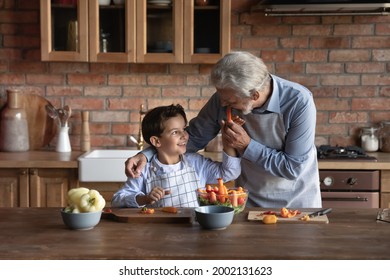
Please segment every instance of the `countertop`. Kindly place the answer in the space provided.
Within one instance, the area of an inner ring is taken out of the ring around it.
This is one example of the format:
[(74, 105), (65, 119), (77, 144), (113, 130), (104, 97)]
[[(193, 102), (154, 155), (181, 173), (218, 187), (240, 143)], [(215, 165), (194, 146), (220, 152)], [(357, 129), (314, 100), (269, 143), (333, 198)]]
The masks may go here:
[(0, 152), (0, 168), (78, 168), (78, 163), (77, 158), (84, 152), (78, 151), (73, 151), (69, 153), (61, 153), (53, 151), (29, 151), (25, 152)]
[[(17, 152), (13, 153), (7, 152), (0, 152), (0, 168), (78, 168), (78, 163), (77, 158), (85, 152), (73, 151), (70, 153), (61, 153), (53, 151), (29, 151), (27, 152)], [(353, 159), (349, 160), (319, 160), (319, 169), (334, 169), (357, 170), (390, 170), (390, 153), (384, 153), (378, 152), (376, 153), (368, 153), (368, 154), (377, 158), (377, 161), (370, 161)], [(203, 151), (199, 153), (216, 161), (222, 161), (222, 154), (218, 152), (205, 152)]]
[[(234, 218), (233, 224), (224, 230), (203, 230), (197, 222), (177, 224), (136, 223), (122, 223), (111, 220), (104, 219), (93, 229), (85, 231), (70, 230), (66, 228), (62, 221), (59, 208), (0, 208), (0, 259), (137, 259), (141, 260), (152, 259), (298, 259), (390, 259), (390, 223), (375, 222), (378, 209), (333, 209), (332, 213), (328, 214), (329, 224), (285, 223), (266, 225), (257, 221), (247, 221), (248, 208)], [(259, 210), (257, 207), (250, 210)]]
[[(366, 153), (370, 156), (376, 157), (378, 161), (370, 161), (358, 159), (338, 160), (318, 160), (319, 169), (338, 169), (343, 170), (341, 169), (348, 170), (390, 170), (390, 153), (376, 152), (374, 153)], [(201, 151), (203, 152), (199, 152), (206, 157), (213, 159), (213, 160), (222, 161), (222, 153), (207, 152)]]

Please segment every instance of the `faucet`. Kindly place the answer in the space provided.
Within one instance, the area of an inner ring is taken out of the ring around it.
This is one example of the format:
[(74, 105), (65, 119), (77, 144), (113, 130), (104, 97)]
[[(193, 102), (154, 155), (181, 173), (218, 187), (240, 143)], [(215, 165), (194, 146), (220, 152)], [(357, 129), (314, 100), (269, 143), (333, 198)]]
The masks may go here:
[(138, 146), (136, 147), (140, 150), (143, 150), (144, 146), (144, 139), (142, 133), (142, 119), (143, 117), (146, 113), (143, 108), (143, 107), (142, 103), (140, 106), (139, 115), (139, 128), (138, 137), (138, 141), (132, 136), (130, 136), (130, 140)]

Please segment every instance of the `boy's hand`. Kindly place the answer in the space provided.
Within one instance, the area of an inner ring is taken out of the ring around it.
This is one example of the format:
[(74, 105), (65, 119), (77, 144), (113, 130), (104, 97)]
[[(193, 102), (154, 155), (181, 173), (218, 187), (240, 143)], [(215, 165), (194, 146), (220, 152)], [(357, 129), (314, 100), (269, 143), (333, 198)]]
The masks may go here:
[(149, 203), (152, 204), (153, 204), (161, 199), (166, 195), (170, 194), (170, 190), (167, 190), (160, 187), (156, 187), (152, 189), (152, 190), (148, 195)]

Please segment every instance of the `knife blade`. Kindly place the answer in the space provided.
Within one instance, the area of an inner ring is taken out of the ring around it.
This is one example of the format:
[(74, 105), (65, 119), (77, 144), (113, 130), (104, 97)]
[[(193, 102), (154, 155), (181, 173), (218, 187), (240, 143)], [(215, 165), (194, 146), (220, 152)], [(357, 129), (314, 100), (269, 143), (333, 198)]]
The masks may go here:
[(312, 213), (308, 215), (311, 218), (321, 216), (331, 212), (332, 210), (332, 208), (325, 208), (327, 209), (322, 209), (318, 211)]

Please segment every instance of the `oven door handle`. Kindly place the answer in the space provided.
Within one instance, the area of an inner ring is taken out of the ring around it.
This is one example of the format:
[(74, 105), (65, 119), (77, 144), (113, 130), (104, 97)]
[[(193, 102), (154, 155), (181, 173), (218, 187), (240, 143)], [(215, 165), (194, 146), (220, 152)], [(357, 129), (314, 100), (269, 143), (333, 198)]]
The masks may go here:
[(368, 201), (368, 198), (364, 197), (356, 197), (348, 198), (332, 197), (326, 197), (321, 199), (324, 201), (349, 201), (347, 202), (354, 201)]

